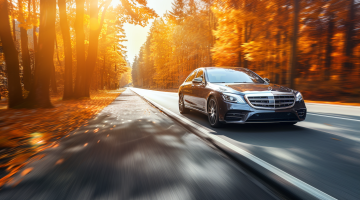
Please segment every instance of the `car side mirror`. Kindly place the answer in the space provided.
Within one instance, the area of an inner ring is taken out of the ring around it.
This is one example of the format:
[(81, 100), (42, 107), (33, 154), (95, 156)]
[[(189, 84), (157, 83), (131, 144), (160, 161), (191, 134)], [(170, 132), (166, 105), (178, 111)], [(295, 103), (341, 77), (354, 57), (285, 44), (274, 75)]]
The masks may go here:
[(199, 78), (194, 78), (192, 81), (192, 83), (201, 83), (203, 79), (201, 78), (203, 77), (197, 77)]
[(269, 83), (270, 83), (270, 80), (268, 78), (264, 78), (265, 81)]

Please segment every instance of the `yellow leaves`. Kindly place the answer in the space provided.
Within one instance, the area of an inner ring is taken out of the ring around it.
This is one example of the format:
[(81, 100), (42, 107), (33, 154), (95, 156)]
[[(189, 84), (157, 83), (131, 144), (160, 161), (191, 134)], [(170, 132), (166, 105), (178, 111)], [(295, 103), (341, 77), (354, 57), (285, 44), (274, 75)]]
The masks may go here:
[(84, 24), (89, 24), (90, 22), (90, 15), (84, 14)]
[(100, 25), (97, 18), (90, 18), (90, 29), (93, 30), (98, 30), (100, 26)]
[(29, 140), (29, 144), (33, 146), (37, 146), (45, 144), (47, 140), (51, 138), (51, 135), (43, 133), (37, 132), (33, 133), (31, 133), (30, 136), (31, 136)]

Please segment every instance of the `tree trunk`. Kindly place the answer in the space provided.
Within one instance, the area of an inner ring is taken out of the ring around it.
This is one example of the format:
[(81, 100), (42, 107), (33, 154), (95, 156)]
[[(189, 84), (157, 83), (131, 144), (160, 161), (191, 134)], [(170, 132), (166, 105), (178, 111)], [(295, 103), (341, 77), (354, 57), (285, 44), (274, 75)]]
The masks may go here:
[(12, 108), (22, 103), (23, 100), (22, 95), (22, 90), (20, 81), (19, 70), (19, 66), (18, 53), (16, 49), (15, 44), (12, 37), (11, 30), (10, 22), (8, 12), (9, 14), (9, 10), (7, 0), (0, 0), (0, 36), (2, 43), (3, 47), (3, 51), (7, 70), (8, 86), (9, 97), (8, 104), (8, 108)]
[(51, 70), (50, 83), (52, 92), (56, 93), (58, 92), (57, 90), (56, 75), (55, 71), (55, 67), (54, 62), (51, 68)]
[(58, 3), (60, 15), (60, 26), (61, 28), (64, 45), (65, 64), (64, 83), (64, 88), (63, 99), (68, 99), (73, 97), (73, 88), (72, 67), (72, 52), (70, 34), (70, 29), (67, 21), (66, 4), (66, 0), (58, 0)]
[(348, 17), (345, 24), (345, 32), (344, 53), (346, 57), (345, 63), (344, 61), (343, 65), (343, 69), (342, 80), (344, 86), (352, 85), (352, 80), (351, 82), (350, 76), (352, 73), (354, 66), (352, 62), (352, 60), (354, 52), (354, 47), (355, 47), (353, 39), (354, 35), (355, 21), (355, 11), (354, 0), (350, 0), (348, 10)]
[(29, 95), (29, 99), (31, 104), (36, 107), (40, 107), (45, 108), (52, 107), (50, 100), (49, 89), (51, 73), (53, 63), (55, 32), (56, 3), (56, 0), (40, 0), (40, 20), (39, 43), (38, 52), (36, 64), (35, 69), (35, 75), (34, 88)]
[(10, 0), (10, 7), (8, 4), (8, 11), (10, 15), (11, 13), (12, 27), (12, 32), (14, 40), (14, 41), (18, 40), (16, 38), (16, 31), (15, 26), (16, 28), (14, 13), (12, 0)]
[(301, 0), (293, 0), (294, 4), (293, 3), (294, 8), (293, 25), (293, 35), (292, 40), (290, 60), (289, 65), (290, 63), (288, 74), (288, 86), (291, 88), (295, 87), (294, 86), (294, 81), (297, 64), (297, 45), (299, 25), (299, 16), (300, 8), (299, 1)]
[[(28, 37), (26, 28), (20, 27), (21, 41), (22, 64), (23, 68), (23, 80), (24, 88), (29, 91), (30, 91), (31, 85), (31, 77), (30, 58), (28, 46)], [(22, 0), (18, 0), (19, 12), (19, 20), (21, 24), (25, 23), (25, 20), (23, 14), (23, 7)]]
[[(244, 43), (247, 43), (248, 41), (248, 21), (246, 21), (244, 25)], [(246, 68), (248, 68), (248, 60), (244, 57), (243, 67)]]
[(76, 19), (75, 23), (76, 43), (77, 67), (76, 72), (76, 78), (74, 91), (74, 95), (77, 97), (82, 97), (86, 96), (83, 93), (85, 86), (85, 74), (87, 70), (85, 70), (85, 46), (84, 41), (85, 43), (84, 24), (84, 6), (85, 0), (76, 0)]
[(334, 19), (334, 15), (332, 12), (329, 16), (328, 21), (329, 19), (328, 25), (327, 40), (326, 44), (325, 61), (324, 79), (326, 81), (330, 80), (330, 74), (332, 58), (331, 53), (332, 55), (333, 49), (332, 44), (332, 40), (334, 33), (334, 22), (333, 17)]
[(104, 54), (103, 63), (103, 67), (101, 73), (101, 90), (105, 89), (104, 88), (104, 81), (105, 67), (106, 58)]
[(97, 27), (92, 29), (90, 28), (89, 41), (88, 55), (86, 61), (86, 65), (89, 69), (84, 72), (85, 76), (84, 81), (84, 85), (83, 89), (79, 92), (80, 97), (90, 97), (90, 86), (91, 80), (96, 64), (98, 49), (99, 36), (107, 9), (111, 2), (111, 1), (107, 0), (106, 4), (102, 13), (101, 21), (99, 25), (98, 18), (99, 9), (98, 6), (98, 0), (91, 0), (90, 5), (90, 27), (91, 27)]

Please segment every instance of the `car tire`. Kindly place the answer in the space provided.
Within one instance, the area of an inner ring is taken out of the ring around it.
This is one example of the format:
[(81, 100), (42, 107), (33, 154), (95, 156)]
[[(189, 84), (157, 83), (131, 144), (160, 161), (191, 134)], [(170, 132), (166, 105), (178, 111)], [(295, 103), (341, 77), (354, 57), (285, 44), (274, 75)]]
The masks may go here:
[(208, 102), (207, 106), (208, 120), (211, 126), (215, 128), (221, 127), (223, 125), (219, 120), (219, 107), (217, 102), (215, 98), (213, 97), (211, 97)]
[(186, 108), (185, 105), (184, 100), (184, 96), (185, 95), (181, 94), (179, 96), (179, 112), (182, 114), (186, 114), (190, 112), (190, 109)]
[(298, 122), (282, 122), (281, 124), (288, 126), (291, 126), (296, 124)]

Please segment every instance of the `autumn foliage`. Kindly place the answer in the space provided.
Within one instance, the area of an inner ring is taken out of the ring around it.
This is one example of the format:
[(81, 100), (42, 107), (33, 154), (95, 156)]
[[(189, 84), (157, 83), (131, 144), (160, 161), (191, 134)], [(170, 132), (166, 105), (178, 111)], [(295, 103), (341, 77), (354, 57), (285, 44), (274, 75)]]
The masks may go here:
[(147, 88), (176, 88), (181, 84), (191, 71), (199, 67), (216, 66), (223, 66), (244, 67), (255, 71), (262, 76), (270, 79), (274, 83), (292, 87), (303, 92), (307, 98), (340, 100), (345, 96), (349, 97), (360, 96), (360, 89), (357, 84), (360, 80), (360, 2), (352, 0), (322, 0), (316, 1), (294, 0), (243, 0), (239, 1), (231, 0), (175, 0), (171, 11), (162, 17), (155, 20), (147, 39), (133, 63), (133, 78), (135, 86)]

